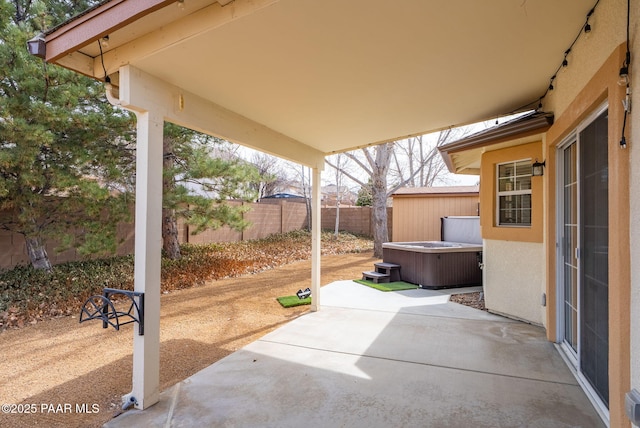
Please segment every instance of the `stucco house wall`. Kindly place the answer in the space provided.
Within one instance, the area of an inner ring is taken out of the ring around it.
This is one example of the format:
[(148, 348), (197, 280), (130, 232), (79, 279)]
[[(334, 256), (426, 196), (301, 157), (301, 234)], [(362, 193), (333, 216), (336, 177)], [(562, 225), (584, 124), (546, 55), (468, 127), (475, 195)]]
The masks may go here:
[[(486, 304), (491, 310), (533, 322), (537, 320), (546, 327), (549, 341), (560, 343), (563, 339), (563, 321), (560, 309), (564, 298), (558, 277), (559, 213), (559, 147), (602, 106), (607, 105), (608, 199), (608, 367), (608, 405), (604, 405), (586, 388), (587, 395), (592, 394), (594, 405), (609, 426), (622, 427), (631, 426), (624, 409), (625, 394), (633, 388), (640, 390), (640, 203), (640, 123), (640, 110), (634, 105), (625, 122), (625, 86), (617, 84), (628, 46), (631, 53), (630, 97), (633, 105), (640, 101), (640, 9), (632, 1), (627, 34), (627, 0), (601, 0), (591, 21), (592, 31), (579, 37), (566, 55), (568, 66), (560, 68), (553, 81), (553, 86), (540, 101), (540, 111), (554, 113), (554, 122), (540, 137), (535, 157), (546, 162), (544, 177), (532, 177), (532, 206), (536, 212), (532, 217), (532, 228), (510, 229), (496, 226), (494, 208), (495, 164), (509, 156), (513, 160), (527, 158), (509, 150), (521, 150), (526, 145), (516, 136), (509, 142), (496, 140), (487, 142), (481, 148), (461, 145), (449, 148), (450, 164), (462, 169), (473, 170), (475, 157), (481, 157), (481, 217), (482, 233), (485, 244), (485, 268), (484, 275)], [(467, 161), (463, 156), (481, 149), (482, 153)], [(620, 144), (623, 129), (626, 137), (626, 148)], [(546, 294), (546, 307), (542, 306), (542, 293)], [(581, 197), (590, 197), (586, 191)]]
[[(544, 258), (544, 246), (540, 243), (493, 240), (484, 239), (483, 243), (484, 247), (483, 260), (483, 280), (485, 296), (485, 304), (492, 312), (538, 325), (545, 325), (545, 312), (542, 303), (542, 296), (545, 291)], [(515, 270), (514, 266), (519, 266)]]
[(534, 160), (542, 158), (542, 141), (486, 152), (481, 158), (481, 230), (484, 244), (483, 263), (483, 281), (485, 292), (485, 304), (490, 311), (539, 325), (546, 324), (544, 314), (540, 309), (541, 296), (544, 291), (544, 281), (545, 263), (543, 241), (543, 220), (544, 206), (542, 177), (531, 177), (532, 218), (530, 227), (499, 226), (496, 220), (497, 205), (496, 186), (496, 175), (497, 165), (501, 163), (526, 159)]
[[(608, 101), (610, 138), (609, 149), (610, 195), (609, 220), (610, 224), (609, 249), (609, 332), (610, 420), (611, 426), (628, 426), (629, 422), (623, 408), (624, 394), (632, 388), (640, 390), (640, 204), (640, 190), (640, 110), (637, 106), (640, 99), (640, 68), (637, 63), (640, 58), (640, 9), (632, 0), (630, 9), (629, 44), (631, 52), (630, 82), (632, 106), (627, 122), (627, 149), (619, 147), (623, 120), (622, 103), (624, 87), (616, 85), (618, 71), (622, 65), (625, 52), (627, 0), (602, 0), (598, 6), (598, 37), (581, 41), (572, 50), (572, 61), (548, 100), (545, 107), (555, 112), (557, 120), (548, 134), (547, 158), (554, 162), (555, 145), (601, 102)], [(552, 290), (556, 287), (554, 275), (556, 270), (552, 243), (547, 243), (548, 266), (548, 289)], [(557, 320), (550, 306), (548, 313), (550, 326), (548, 332), (551, 340), (555, 340)], [(555, 224), (554, 195), (549, 196), (548, 218), (550, 226)], [(550, 178), (548, 191), (552, 194), (554, 180)]]
[[(558, 291), (556, 250), (557, 198), (557, 146), (605, 101), (608, 106), (608, 204), (609, 234), (608, 257), (608, 364), (609, 404), (608, 415), (611, 426), (628, 426), (629, 422), (624, 410), (625, 393), (629, 391), (633, 384), (639, 385), (637, 377), (632, 381), (631, 368), (640, 355), (631, 355), (632, 342), (640, 339), (640, 331), (631, 329), (632, 311), (638, 311), (630, 305), (632, 290), (640, 286), (637, 279), (632, 283), (630, 266), (635, 263), (630, 257), (630, 231), (635, 220), (630, 209), (630, 171), (634, 166), (637, 173), (640, 168), (638, 164), (632, 165), (629, 148), (637, 139), (632, 131), (627, 133), (628, 144), (626, 149), (619, 145), (624, 118), (623, 103), (625, 88), (617, 84), (619, 71), (624, 61), (626, 48), (625, 38), (627, 1), (607, 0), (598, 7), (602, 14), (602, 34), (592, 42), (586, 40), (576, 45), (574, 59), (563, 80), (566, 87), (561, 89), (560, 83), (545, 105), (556, 113), (556, 119), (546, 136), (546, 155), (548, 176), (545, 181), (547, 197), (546, 216), (548, 226), (544, 234), (550, 238), (546, 244), (548, 309), (547, 316), (549, 340), (558, 341), (560, 321), (556, 309), (560, 296)], [(640, 95), (636, 78), (632, 87), (637, 100)], [(631, 129), (640, 129), (628, 120), (627, 126)]]

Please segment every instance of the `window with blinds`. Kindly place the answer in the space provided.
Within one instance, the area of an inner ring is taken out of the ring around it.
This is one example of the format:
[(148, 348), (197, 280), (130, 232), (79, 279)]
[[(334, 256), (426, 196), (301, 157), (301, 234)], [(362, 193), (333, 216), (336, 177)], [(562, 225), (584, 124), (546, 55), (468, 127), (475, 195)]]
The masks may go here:
[(532, 172), (531, 159), (526, 159), (517, 161), (502, 163), (497, 165), (497, 222), (498, 226), (531, 226), (531, 184)]

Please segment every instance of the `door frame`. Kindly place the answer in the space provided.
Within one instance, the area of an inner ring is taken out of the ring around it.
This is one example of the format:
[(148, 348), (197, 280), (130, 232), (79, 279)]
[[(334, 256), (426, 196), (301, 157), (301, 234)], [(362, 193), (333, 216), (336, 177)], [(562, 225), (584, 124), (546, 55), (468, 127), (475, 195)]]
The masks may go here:
[[(581, 297), (582, 299), (580, 273), (582, 258), (578, 258), (578, 284), (577, 303), (578, 311), (577, 324), (578, 348), (575, 352), (565, 341), (564, 278), (564, 269), (562, 239), (564, 232), (564, 164), (563, 150), (575, 143), (578, 154), (576, 161), (576, 171), (579, 181), (580, 173), (580, 145), (579, 136), (581, 132), (603, 113), (609, 109), (609, 102), (604, 102), (579, 123), (555, 148), (556, 154), (556, 226), (555, 234), (556, 250), (556, 291), (556, 342), (561, 355), (571, 370), (579, 384), (603, 420), (610, 422), (609, 407), (603, 402), (591, 384), (582, 373), (580, 357), (581, 343)], [(581, 199), (580, 185), (577, 185), (577, 216), (578, 220), (577, 239), (580, 244), (580, 205)], [(608, 164), (612, 163), (608, 159)]]

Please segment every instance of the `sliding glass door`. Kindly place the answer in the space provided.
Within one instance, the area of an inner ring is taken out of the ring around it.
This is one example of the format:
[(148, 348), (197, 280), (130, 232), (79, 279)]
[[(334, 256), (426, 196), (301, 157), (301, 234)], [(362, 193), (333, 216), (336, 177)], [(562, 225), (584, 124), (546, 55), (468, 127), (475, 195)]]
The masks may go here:
[(608, 114), (606, 108), (581, 126), (559, 149), (560, 171), (559, 195), (560, 226), (558, 230), (560, 247), (558, 264), (560, 281), (559, 294), (562, 304), (559, 308), (564, 348), (579, 373), (606, 408), (609, 401), (608, 386)]

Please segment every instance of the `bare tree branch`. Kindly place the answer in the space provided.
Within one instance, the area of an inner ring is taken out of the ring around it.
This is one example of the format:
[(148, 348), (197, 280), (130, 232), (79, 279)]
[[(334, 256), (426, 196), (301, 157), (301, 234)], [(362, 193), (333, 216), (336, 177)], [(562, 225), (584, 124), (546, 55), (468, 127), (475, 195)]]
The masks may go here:
[(370, 168), (362, 162), (359, 158), (355, 156), (353, 152), (346, 152), (345, 154), (348, 158), (352, 160), (358, 165), (369, 175), (373, 175), (372, 171), (375, 166), (375, 162), (372, 161), (370, 154), (365, 150), (367, 149), (362, 149), (362, 150), (369, 159)]
[[(356, 183), (361, 186), (367, 186), (367, 184), (344, 169), (342, 171), (343, 174), (352, 180)], [(331, 167), (337, 170), (339, 167), (333, 163), (327, 158), (325, 158), (325, 163)], [(345, 155), (351, 159), (352, 159), (349, 153), (344, 153)], [(368, 170), (369, 176), (371, 175)]]

